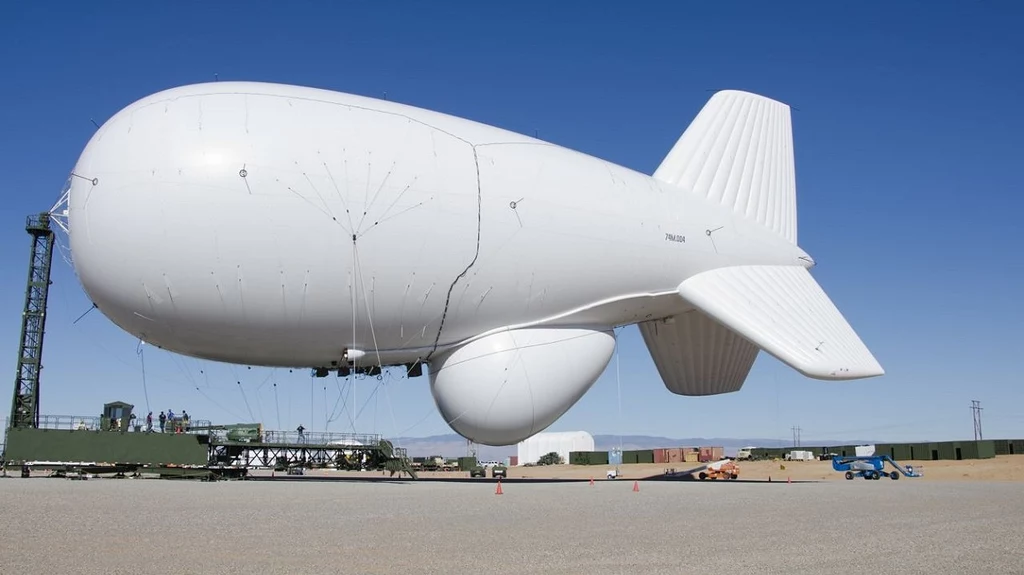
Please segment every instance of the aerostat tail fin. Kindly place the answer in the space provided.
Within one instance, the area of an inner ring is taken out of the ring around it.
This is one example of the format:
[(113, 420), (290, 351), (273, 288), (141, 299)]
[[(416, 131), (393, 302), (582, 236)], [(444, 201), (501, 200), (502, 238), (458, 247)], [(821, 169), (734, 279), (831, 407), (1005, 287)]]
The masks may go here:
[(742, 91), (726, 90), (713, 95), (678, 140), (652, 176), (657, 179), (701, 195), (730, 208), (735, 212), (760, 223), (796, 245), (797, 239), (795, 168), (790, 108), (784, 104), (762, 96)]
[(680, 295), (710, 317), (808, 377), (825, 380), (857, 379), (884, 375), (884, 370), (819, 285), (803, 266), (751, 265), (721, 268), (701, 273), (683, 282), (679, 288)]

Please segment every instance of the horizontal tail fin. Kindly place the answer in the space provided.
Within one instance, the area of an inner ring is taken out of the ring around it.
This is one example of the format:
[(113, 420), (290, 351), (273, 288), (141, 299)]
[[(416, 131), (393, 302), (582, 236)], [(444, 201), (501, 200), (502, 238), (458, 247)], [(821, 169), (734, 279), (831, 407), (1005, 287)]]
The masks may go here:
[(758, 222), (797, 245), (797, 232), (795, 170), (790, 109), (787, 105), (765, 97), (741, 91), (725, 90), (713, 95), (678, 140), (652, 176), (658, 180), (684, 188), (730, 208), (734, 211)]
[(814, 379), (835, 380), (856, 379), (884, 375), (883, 369), (833, 303), (806, 269), (799, 266), (751, 265), (721, 268), (699, 274), (683, 282), (678, 289), (682, 297), (713, 318), (801, 373)]
[(739, 391), (746, 379), (759, 352), (759, 348), (698, 310), (691, 311), (663, 320), (655, 320), (639, 323), (639, 329), (665, 385), (671, 393), (689, 396), (699, 396), (729, 393)]

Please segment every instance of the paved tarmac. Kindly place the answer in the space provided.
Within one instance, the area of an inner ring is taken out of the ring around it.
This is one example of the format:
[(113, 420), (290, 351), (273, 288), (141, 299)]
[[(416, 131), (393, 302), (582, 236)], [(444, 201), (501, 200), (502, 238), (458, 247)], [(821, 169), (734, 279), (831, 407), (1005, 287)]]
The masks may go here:
[(239, 574), (286, 573), (541, 573), (550, 574), (809, 573), (859, 572), (916, 573), (1024, 573), (1024, 502), (1019, 483), (928, 483), (911, 480), (806, 483), (640, 482), (636, 493), (632, 481), (502, 484), (503, 495), (496, 495), (494, 483), (446, 483), (266, 481), (207, 482), (145, 479), (90, 479), (0, 478), (5, 521), (0, 523), (0, 565), (9, 573), (132, 573), (155, 572)]

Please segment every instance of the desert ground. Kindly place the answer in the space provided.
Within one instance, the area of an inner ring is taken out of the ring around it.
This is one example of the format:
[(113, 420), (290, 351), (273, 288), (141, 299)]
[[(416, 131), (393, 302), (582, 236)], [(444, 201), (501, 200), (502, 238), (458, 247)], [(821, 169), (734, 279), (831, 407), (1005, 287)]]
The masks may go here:
[[(900, 461), (900, 465), (912, 465), (916, 471), (923, 471), (924, 477), (909, 479), (901, 476), (900, 480), (921, 481), (979, 481), (1024, 482), (1024, 455), (1008, 455), (987, 459), (974, 460)], [(754, 462), (740, 462), (740, 480), (763, 481), (845, 481), (844, 474), (833, 470), (831, 461), (758, 461)], [(560, 465), (556, 466), (526, 467), (518, 466), (508, 468), (508, 478), (519, 479), (585, 479), (604, 480), (609, 469), (615, 469), (614, 465), (594, 466)], [(685, 471), (701, 465), (696, 463), (677, 463), (673, 464), (635, 464), (619, 466), (619, 479), (638, 480), (662, 474), (667, 470)], [(467, 477), (467, 472), (422, 472), (418, 475), (423, 478), (444, 478)], [(312, 470), (306, 473), (311, 476), (359, 476), (367, 473)], [(270, 475), (270, 472), (257, 472), (253, 475)], [(887, 464), (886, 471), (892, 471)]]
[[(600, 574), (761, 573), (814, 574), (846, 571), (916, 573), (1024, 573), (1024, 500), (1016, 483), (924, 480), (777, 482), (655, 482), (609, 481), (558, 483), (509, 481), (498, 496), (496, 482), (320, 481), (311, 476), (292, 480), (206, 482), (181, 480), (16, 478), (0, 479), (0, 497), (10, 521), (0, 522), (0, 572), (97, 574), (163, 572), (190, 574), (337, 573), (425, 573)], [(819, 476), (813, 464), (802, 468), (809, 476)]]
[[(900, 461), (900, 465), (910, 465), (924, 473), (923, 477), (913, 479), (919, 481), (1009, 481), (1024, 482), (1024, 455), (1013, 455), (981, 460), (943, 461)], [(845, 480), (844, 474), (833, 470), (831, 461), (759, 461), (755, 462), (738, 462), (740, 469), (740, 479), (773, 481), (800, 480)], [(553, 477), (576, 478), (603, 477), (608, 469), (614, 469), (614, 466), (559, 466), (555, 468), (533, 467), (509, 467), (509, 477)], [(644, 464), (619, 466), (620, 476), (627, 479), (639, 479), (663, 473), (667, 469), (674, 468), (678, 471), (684, 471), (702, 465), (691, 463), (675, 463), (671, 464)]]

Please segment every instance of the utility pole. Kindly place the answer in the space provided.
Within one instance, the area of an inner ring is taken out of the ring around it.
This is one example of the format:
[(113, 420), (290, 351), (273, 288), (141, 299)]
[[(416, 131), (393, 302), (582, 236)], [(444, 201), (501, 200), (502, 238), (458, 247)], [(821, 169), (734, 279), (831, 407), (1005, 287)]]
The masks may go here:
[(800, 447), (800, 435), (801, 429), (798, 425), (791, 428), (793, 435), (793, 443), (794, 447)]
[(980, 401), (976, 400), (972, 400), (971, 409), (973, 413), (974, 432), (975, 440), (976, 441), (983, 439), (982, 429), (981, 414), (982, 409), (980, 406)]

